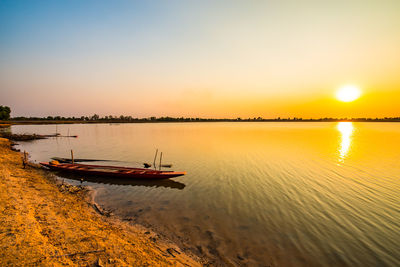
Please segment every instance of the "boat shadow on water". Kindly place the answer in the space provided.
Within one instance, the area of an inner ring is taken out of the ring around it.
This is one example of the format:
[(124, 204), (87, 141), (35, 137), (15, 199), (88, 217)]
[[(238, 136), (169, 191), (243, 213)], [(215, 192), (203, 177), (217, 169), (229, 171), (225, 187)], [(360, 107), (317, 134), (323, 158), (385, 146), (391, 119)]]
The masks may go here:
[(104, 177), (89, 175), (80, 175), (62, 172), (56, 172), (57, 177), (73, 180), (82, 182), (83, 181), (95, 183), (98, 183), (114, 185), (125, 185), (136, 186), (157, 187), (161, 187), (174, 189), (183, 190), (186, 185), (180, 182), (174, 181), (170, 179), (156, 180), (150, 180), (152, 181), (141, 179), (129, 179), (109, 177)]

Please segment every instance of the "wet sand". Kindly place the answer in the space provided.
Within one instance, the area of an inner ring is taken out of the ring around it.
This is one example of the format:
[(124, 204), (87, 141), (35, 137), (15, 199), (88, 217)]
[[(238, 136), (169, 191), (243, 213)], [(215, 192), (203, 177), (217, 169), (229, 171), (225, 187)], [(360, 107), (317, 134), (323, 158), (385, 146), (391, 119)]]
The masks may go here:
[(34, 166), (29, 166), (23, 170), (21, 154), (10, 149), (10, 142), (6, 139), (0, 138), (0, 266), (50, 265), (55, 266), (68, 265), (75, 266), (79, 265), (114, 266), (200, 266), (203, 261), (195, 256), (183, 252), (179, 247), (155, 233), (139, 225), (131, 225), (112, 216), (108, 217), (100, 214), (91, 202), (90, 192), (83, 187), (61, 184), (52, 176)]

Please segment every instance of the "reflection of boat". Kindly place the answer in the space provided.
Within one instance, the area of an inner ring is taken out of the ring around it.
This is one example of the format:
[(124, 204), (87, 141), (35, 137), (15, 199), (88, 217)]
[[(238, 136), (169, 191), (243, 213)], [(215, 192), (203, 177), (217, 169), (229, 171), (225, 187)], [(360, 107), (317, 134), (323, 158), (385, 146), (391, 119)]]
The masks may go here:
[(114, 177), (132, 179), (166, 179), (181, 176), (186, 174), (186, 172), (164, 171), (158, 170), (154, 170), (139, 168), (122, 167), (112, 166), (93, 165), (79, 164), (58, 163), (53, 164), (48, 162), (41, 162), (40, 164), (50, 169), (80, 174), (86, 174), (98, 176)]
[(76, 174), (70, 173), (61, 172), (56, 174), (58, 177), (79, 181), (84, 181), (96, 183), (100, 183), (114, 185), (126, 185), (135, 186), (158, 187), (162, 187), (182, 190), (185, 188), (185, 184), (175, 181), (169, 179), (157, 180), (148, 180), (134, 179), (136, 180), (119, 178), (105, 177), (100, 177), (91, 175), (87, 175), (81, 176)]

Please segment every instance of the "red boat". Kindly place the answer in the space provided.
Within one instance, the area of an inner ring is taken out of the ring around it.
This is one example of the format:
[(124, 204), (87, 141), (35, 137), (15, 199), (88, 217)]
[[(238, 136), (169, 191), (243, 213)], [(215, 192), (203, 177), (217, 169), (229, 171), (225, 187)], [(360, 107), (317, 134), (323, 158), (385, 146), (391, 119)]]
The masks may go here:
[(40, 164), (52, 170), (56, 170), (79, 174), (97, 176), (102, 176), (123, 178), (140, 179), (166, 179), (185, 175), (187, 173), (185, 172), (166, 171), (137, 168), (125, 167), (111, 166), (93, 165), (79, 164), (59, 163), (41, 162)]

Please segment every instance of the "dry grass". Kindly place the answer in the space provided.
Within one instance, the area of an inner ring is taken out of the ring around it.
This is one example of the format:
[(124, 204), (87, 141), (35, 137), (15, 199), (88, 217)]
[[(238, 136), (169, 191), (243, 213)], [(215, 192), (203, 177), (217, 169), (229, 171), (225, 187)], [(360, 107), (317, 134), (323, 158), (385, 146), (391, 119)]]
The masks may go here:
[(79, 266), (83, 265), (118, 266), (158, 266), (179, 265), (195, 266), (200, 264), (179, 250), (176, 246), (163, 240), (155, 240), (154, 234), (145, 234), (146, 229), (124, 223), (112, 218), (106, 218), (97, 214), (86, 200), (88, 194), (83, 190), (63, 190), (50, 179), (46, 178), (43, 171), (30, 167), (23, 169), (21, 157), (19, 153), (11, 151), (9, 141), (5, 139), (0, 139), (0, 266), (19, 266), (34, 265), (57, 266), (66, 265)]

